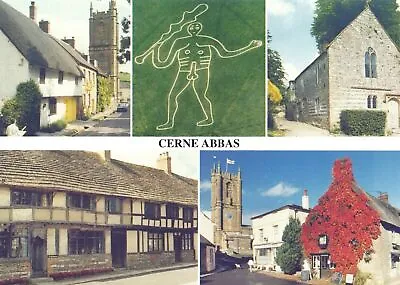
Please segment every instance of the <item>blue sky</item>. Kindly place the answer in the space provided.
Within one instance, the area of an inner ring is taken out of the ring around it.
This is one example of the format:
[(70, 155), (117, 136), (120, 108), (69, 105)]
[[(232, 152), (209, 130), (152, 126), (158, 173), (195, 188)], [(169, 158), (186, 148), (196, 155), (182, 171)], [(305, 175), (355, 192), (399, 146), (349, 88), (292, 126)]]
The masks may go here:
[[(89, 30), (90, 4), (92, 1), (93, 5), (94, 11), (104, 11), (108, 10), (109, 4), (109, 0), (67, 0), (35, 0), (37, 8), (37, 21), (44, 20), (50, 21), (50, 33), (54, 36), (61, 39), (65, 37), (69, 38), (74, 36), (76, 40), (76, 46), (79, 51), (86, 53), (88, 53), (89, 40)], [(2, 0), (25, 15), (29, 17), (29, 8), (31, 1), (25, 0)], [(117, 0), (117, 6), (119, 14), (119, 22), (125, 17), (130, 17), (131, 13), (131, 8), (126, 0)], [(130, 72), (131, 68), (131, 63), (122, 65), (120, 70)]]
[(376, 196), (381, 192), (388, 192), (390, 204), (400, 208), (400, 185), (399, 181), (400, 173), (400, 152), (344, 151), (221, 151), (201, 151), (200, 158), (200, 175), (201, 179), (200, 200), (200, 206), (203, 211), (210, 211), (211, 190), (210, 185), (210, 173), (214, 163), (221, 162), (221, 169), (225, 170), (227, 158), (235, 161), (235, 165), (230, 165), (228, 170), (237, 173), (238, 167), (241, 169), (243, 190), (243, 223), (249, 223), (250, 217), (275, 209), (287, 204), (301, 204), (301, 197), (304, 189), (308, 190), (310, 198), (310, 207), (315, 206), (318, 200), (328, 188), (331, 182), (331, 176), (333, 164), (336, 159), (348, 157), (352, 160), (354, 173), (357, 184), (370, 194)]

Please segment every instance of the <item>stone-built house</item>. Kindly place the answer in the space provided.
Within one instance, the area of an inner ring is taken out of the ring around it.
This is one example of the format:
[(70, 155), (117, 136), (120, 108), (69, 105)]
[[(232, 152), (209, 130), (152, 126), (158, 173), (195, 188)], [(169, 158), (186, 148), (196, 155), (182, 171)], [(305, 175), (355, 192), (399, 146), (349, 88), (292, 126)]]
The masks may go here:
[(197, 181), (171, 173), (171, 157), (163, 153), (158, 160), (158, 169), (131, 164), (110, 158), (110, 152), (54, 151), (0, 151), (0, 281), (9, 280), (17, 281), (36, 276), (46, 276), (58, 278), (100, 272), (106, 272), (118, 268), (139, 269), (150, 268), (182, 262), (194, 262), (197, 258)]
[(8, 98), (12, 98), (16, 93), (16, 88), (20, 83), (32, 80), (37, 83), (42, 94), (40, 126), (45, 127), (58, 120), (73, 121), (81, 118), (84, 113), (96, 113), (97, 97), (97, 74), (100, 72), (94, 63), (84, 59), (77, 51), (66, 44), (50, 35), (50, 22), (44, 21), (36, 22), (37, 8), (34, 1), (31, 2), (29, 18), (24, 15), (6, 3), (0, 0), (0, 47), (2, 51), (0, 58), (2, 65), (0, 69), (0, 78), (8, 79), (0, 85), (0, 108)]
[(202, 274), (214, 271), (216, 268), (216, 249), (214, 244), (202, 235), (200, 233), (200, 273)]
[(275, 259), (277, 254), (277, 250), (283, 243), (282, 238), (284, 229), (289, 223), (290, 217), (299, 219), (300, 223), (304, 223), (309, 212), (309, 199), (307, 190), (304, 190), (302, 201), (302, 206), (296, 205), (295, 204), (287, 205), (281, 207), (253, 217), (251, 218), (253, 231), (253, 258), (255, 265), (261, 268), (269, 270), (282, 271), (276, 263)]
[(295, 95), (298, 113), (295, 117), (302, 121), (318, 125), (326, 129), (334, 130), (340, 126), (340, 117), (341, 111), (350, 109), (369, 110), (384, 110), (387, 114), (387, 121), (386, 126), (387, 130), (399, 129), (399, 121), (400, 87), (399, 79), (400, 73), (400, 53), (398, 48), (384, 29), (368, 6), (325, 47), (326, 48), (309, 66), (305, 68), (295, 80)]

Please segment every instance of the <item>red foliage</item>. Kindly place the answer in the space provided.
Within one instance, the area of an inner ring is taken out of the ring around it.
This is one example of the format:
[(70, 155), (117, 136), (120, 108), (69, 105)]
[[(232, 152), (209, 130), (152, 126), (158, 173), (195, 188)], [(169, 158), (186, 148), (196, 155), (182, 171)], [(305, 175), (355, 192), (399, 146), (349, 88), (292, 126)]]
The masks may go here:
[(335, 161), (333, 169), (333, 180), (328, 190), (319, 200), (318, 204), (311, 211), (302, 227), (301, 239), (306, 253), (309, 257), (312, 253), (319, 253), (321, 250), (318, 244), (319, 235), (326, 234), (329, 240), (327, 250), (331, 256), (331, 262), (336, 264), (335, 271), (344, 273), (345, 274), (350, 273), (355, 274), (357, 270), (357, 265), (362, 258), (367, 250), (372, 249), (372, 241), (378, 238), (380, 234), (380, 219), (378, 213), (368, 205), (368, 198), (365, 193), (356, 184), (353, 176), (351, 160), (347, 159)]

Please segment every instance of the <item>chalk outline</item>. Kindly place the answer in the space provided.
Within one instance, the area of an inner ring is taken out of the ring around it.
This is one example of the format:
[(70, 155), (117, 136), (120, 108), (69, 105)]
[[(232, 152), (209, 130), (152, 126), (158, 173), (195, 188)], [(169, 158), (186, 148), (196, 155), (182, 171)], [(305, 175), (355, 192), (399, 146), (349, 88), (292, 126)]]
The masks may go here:
[[(191, 85), (194, 92), (203, 112), (205, 119), (197, 122), (195, 126), (202, 127), (209, 126), (214, 123), (212, 102), (207, 96), (210, 78), (210, 68), (212, 60), (212, 47), (221, 58), (231, 58), (239, 56), (251, 50), (262, 46), (262, 41), (258, 40), (252, 40), (248, 45), (236, 50), (230, 51), (217, 39), (213, 37), (199, 34), (202, 30), (202, 24), (197, 21), (197, 17), (207, 11), (209, 7), (207, 4), (203, 3), (196, 6), (193, 10), (184, 12), (179, 22), (170, 24), (168, 32), (162, 34), (159, 40), (152, 44), (150, 48), (140, 55), (135, 57), (135, 62), (142, 65), (148, 56), (152, 55), (152, 64), (155, 69), (164, 69), (169, 67), (174, 63), (177, 56), (183, 50), (189, 47), (190, 43), (175, 51), (172, 58), (168, 64), (168, 62), (176, 42), (183, 39), (189, 39), (194, 37), (210, 39), (212, 41), (216, 42), (226, 55), (221, 54), (220, 50), (212, 44), (203, 45), (196, 42), (196, 46), (200, 48), (205, 47), (210, 50), (210, 55), (204, 56), (200, 55), (199, 60), (200, 65), (204, 64), (206, 67), (197, 68), (195, 60), (190, 63), (183, 60), (191, 57), (182, 58), (178, 59), (179, 68), (174, 81), (168, 94), (167, 107), (167, 122), (155, 128), (160, 131), (174, 128), (176, 114), (179, 108), (178, 97)], [(210, 105), (210, 114), (208, 115), (201, 101), (200, 96), (195, 86), (195, 82), (198, 78), (196, 71), (205, 69), (208, 70), (207, 75), (206, 87), (202, 95)], [(172, 117), (170, 117), (171, 99), (172, 92), (181, 73), (188, 73), (187, 78), (188, 82), (175, 96), (175, 102), (176, 106)], [(168, 54), (164, 60), (160, 60), (160, 50), (164, 44), (176, 34), (182, 31), (186, 25), (189, 36), (180, 37), (176, 38), (170, 46)], [(183, 23), (187, 14), (191, 14), (202, 7), (203, 10), (196, 14), (193, 19)], [(196, 24), (200, 26), (199, 30), (195, 34), (191, 34), (189, 28)], [(182, 67), (186, 67), (191, 64), (189, 72), (185, 70), (181, 70)], [(181, 25), (177, 31), (172, 32), (174, 26)], [(197, 76), (193, 79), (188, 77), (193, 74)], [(212, 121), (205, 124), (209, 119)], [(201, 60), (202, 57), (208, 59)], [(156, 58), (157, 64), (155, 61), (155, 56)], [(157, 50), (155, 55), (156, 48)]]

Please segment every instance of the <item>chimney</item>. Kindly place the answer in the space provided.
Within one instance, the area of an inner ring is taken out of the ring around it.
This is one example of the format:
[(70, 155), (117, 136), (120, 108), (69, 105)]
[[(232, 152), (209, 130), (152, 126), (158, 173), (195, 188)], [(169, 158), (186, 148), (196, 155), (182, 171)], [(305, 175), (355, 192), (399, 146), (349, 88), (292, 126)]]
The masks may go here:
[(166, 153), (161, 153), (158, 159), (157, 160), (157, 168), (164, 171), (165, 173), (170, 174), (172, 173), (171, 166), (171, 157), (170, 157), (168, 152), (164, 152)]
[(36, 22), (36, 16), (37, 12), (36, 10), (35, 1), (31, 1), (31, 6), (29, 8), (29, 14), (31, 19), (35, 22)]
[(39, 22), (39, 26), (42, 31), (49, 34), (50, 32), (50, 23), (51, 22), (42, 20)]
[(75, 48), (75, 38), (73, 37), (71, 38), (66, 39), (68, 38), (65, 38), (61, 40), (68, 44), (72, 47)]
[(387, 204), (389, 203), (388, 197), (388, 193), (386, 192), (381, 192), (378, 197), (379, 200)]
[(106, 150), (102, 151), (98, 151), (96, 152), (104, 162), (107, 162), (111, 160), (111, 151), (109, 150)]
[(309, 203), (309, 201), (308, 190), (305, 189), (303, 193), (302, 200), (302, 208), (307, 209), (309, 209), (310, 208)]

